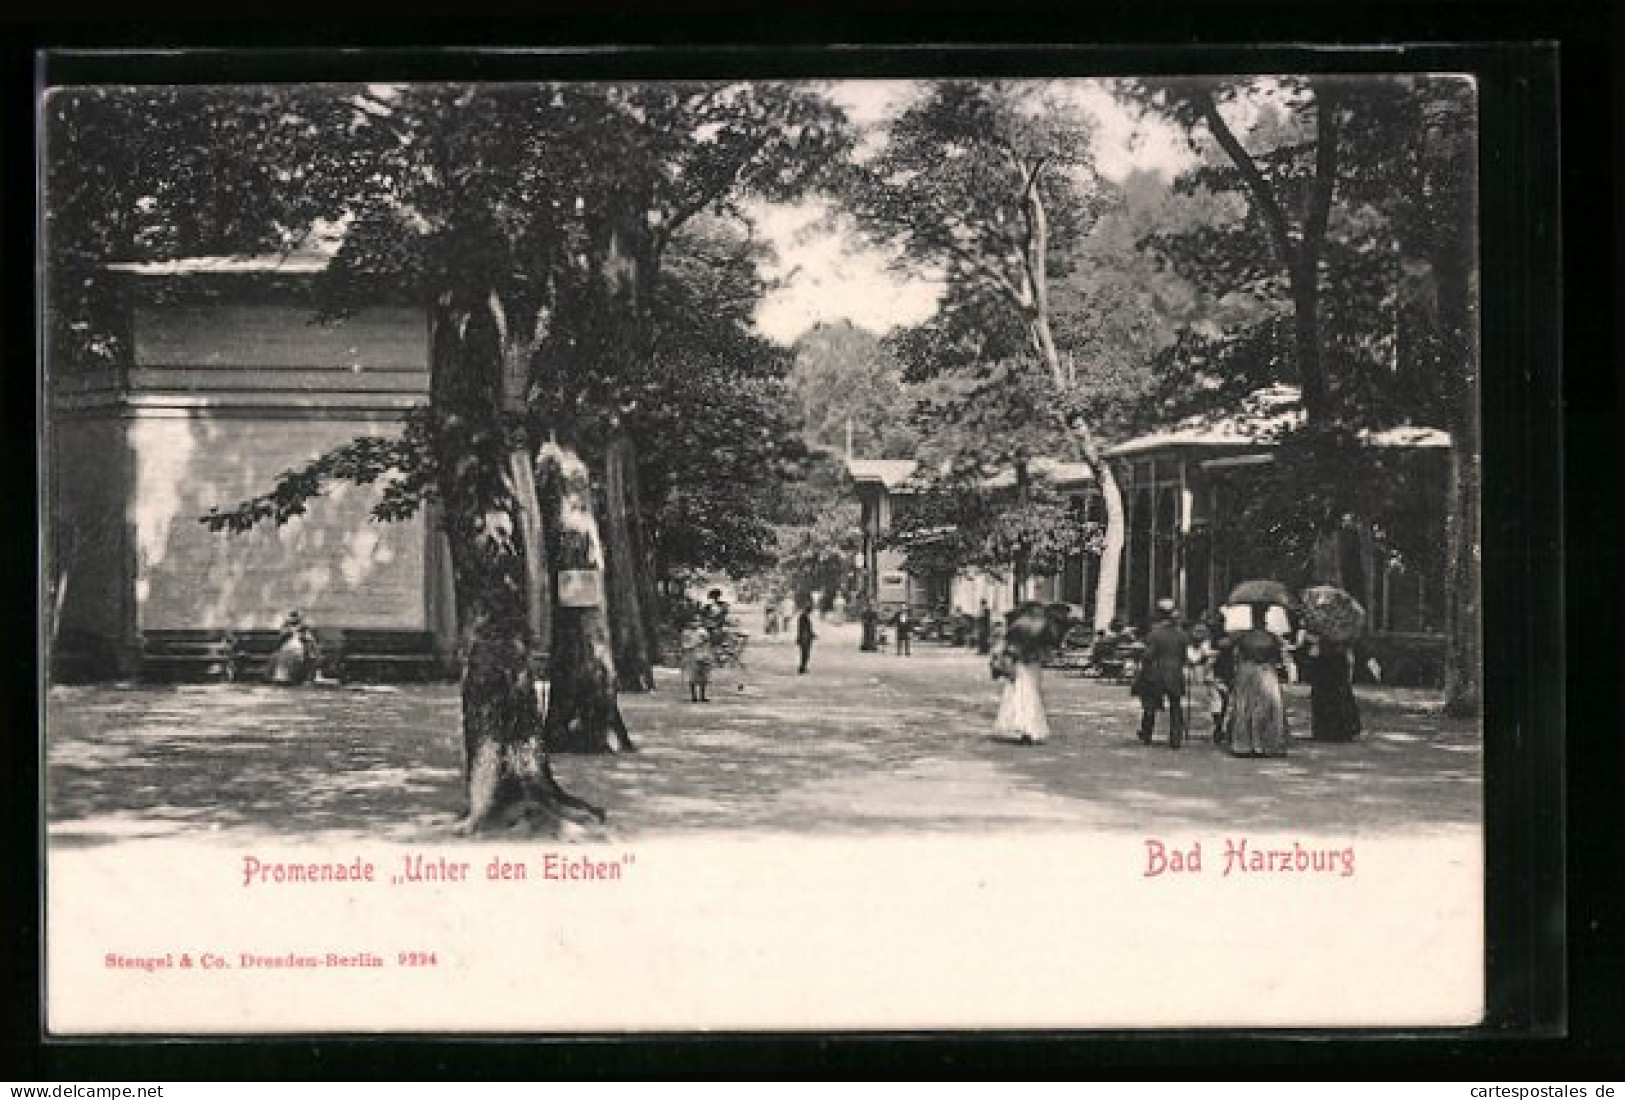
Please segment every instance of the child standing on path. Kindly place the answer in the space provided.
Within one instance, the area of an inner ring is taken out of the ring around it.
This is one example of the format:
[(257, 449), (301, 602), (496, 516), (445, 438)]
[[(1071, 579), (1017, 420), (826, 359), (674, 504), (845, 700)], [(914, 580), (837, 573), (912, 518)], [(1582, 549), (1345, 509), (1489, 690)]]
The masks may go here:
[(681, 633), (680, 639), (682, 672), (693, 702), (706, 702), (711, 667), (714, 659), (710, 642), (710, 634), (703, 622), (697, 617), (692, 617)]

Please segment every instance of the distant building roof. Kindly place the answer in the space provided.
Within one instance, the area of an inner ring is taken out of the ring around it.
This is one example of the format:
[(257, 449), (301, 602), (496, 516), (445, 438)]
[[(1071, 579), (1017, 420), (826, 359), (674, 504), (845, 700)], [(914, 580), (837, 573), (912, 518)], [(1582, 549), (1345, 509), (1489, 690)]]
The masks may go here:
[[(1062, 484), (1093, 480), (1093, 473), (1088, 465), (1082, 462), (1069, 462), (1044, 458), (1037, 458), (1031, 464), (1031, 471), (1055, 482)], [(993, 479), (994, 484), (1013, 483), (1014, 477), (1013, 472), (1006, 472)]]
[(848, 471), (854, 480), (861, 482), (878, 482), (888, 490), (894, 490), (909, 480), (914, 474), (917, 464), (914, 460), (861, 459), (849, 458), (846, 462)]
[[(1305, 418), (1297, 386), (1278, 385), (1256, 391), (1244, 399), (1236, 412), (1223, 415), (1200, 415), (1187, 418), (1170, 428), (1157, 430), (1119, 443), (1105, 450), (1110, 457), (1128, 457), (1164, 449), (1184, 447), (1205, 448), (1270, 447), (1285, 433), (1302, 425)], [(1424, 448), (1447, 448), (1451, 445), (1450, 434), (1434, 427), (1399, 426), (1377, 431), (1366, 430), (1359, 433), (1363, 440), (1377, 446)]]
[(1105, 449), (1110, 457), (1124, 457), (1172, 447), (1231, 447), (1270, 444), (1285, 431), (1302, 423), (1304, 414), (1299, 403), (1299, 392), (1296, 387), (1281, 385), (1257, 391), (1245, 398), (1236, 412), (1223, 415), (1201, 415), (1189, 417), (1170, 428), (1160, 429), (1122, 442)]
[(306, 253), (292, 252), (269, 254), (189, 257), (160, 261), (111, 263), (108, 270), (139, 276), (154, 277), (196, 274), (318, 274), (326, 270), (330, 257)]
[[(848, 471), (855, 481), (881, 484), (889, 492), (907, 491), (909, 482), (919, 469), (916, 460), (847, 459)], [(1039, 458), (1032, 461), (1030, 468), (1032, 472), (1059, 484), (1067, 484), (1092, 480), (1092, 473), (1087, 464), (1079, 462), (1063, 462), (1045, 458)], [(989, 488), (1003, 488), (1014, 484), (1014, 472), (1006, 470), (987, 479), (985, 485)]]
[(1374, 432), (1365, 431), (1360, 434), (1366, 442), (1379, 446), (1448, 449), (1452, 444), (1452, 438), (1448, 432), (1436, 428), (1406, 425), (1389, 428)]

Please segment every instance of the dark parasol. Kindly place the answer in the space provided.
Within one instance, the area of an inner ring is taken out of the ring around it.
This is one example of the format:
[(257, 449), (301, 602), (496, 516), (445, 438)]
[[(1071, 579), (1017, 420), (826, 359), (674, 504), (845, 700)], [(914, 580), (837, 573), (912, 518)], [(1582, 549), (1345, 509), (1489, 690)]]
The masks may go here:
[(1276, 604), (1287, 607), (1295, 605), (1296, 601), (1292, 592), (1284, 583), (1269, 579), (1255, 579), (1242, 582), (1232, 589), (1227, 602), (1233, 604)]
[(1064, 616), (1056, 607), (1030, 601), (1006, 613), (1007, 628), (1004, 643), (1024, 661), (1038, 660), (1059, 645), (1065, 633), (1066, 623)]
[(1356, 640), (1364, 629), (1367, 617), (1365, 610), (1357, 600), (1343, 589), (1328, 584), (1305, 589), (1302, 594), (1302, 622), (1305, 628), (1335, 644), (1347, 644)]

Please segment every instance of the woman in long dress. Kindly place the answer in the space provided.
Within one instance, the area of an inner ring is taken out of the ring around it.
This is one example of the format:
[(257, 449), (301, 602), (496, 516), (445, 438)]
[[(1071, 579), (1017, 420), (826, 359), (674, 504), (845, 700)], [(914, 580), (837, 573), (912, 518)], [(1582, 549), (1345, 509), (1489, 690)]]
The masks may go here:
[(1239, 756), (1284, 756), (1287, 750), (1286, 713), (1279, 668), (1283, 653), (1281, 640), (1265, 627), (1266, 607), (1253, 604), (1251, 628), (1236, 635), (1232, 644), (1235, 661), (1234, 685), (1230, 697), (1226, 723), (1231, 754)]
[(994, 648), (991, 661), (995, 674), (1005, 680), (994, 728), (995, 737), (1031, 744), (1047, 740), (1050, 730), (1042, 693), (1042, 661), (1055, 642), (1054, 627), (1044, 609), (1027, 607), (1010, 612), (1004, 636)]
[(1310, 632), (1306, 637), (1307, 666), (1306, 671), (1311, 690), (1311, 737), (1318, 741), (1344, 742), (1355, 740), (1361, 731), (1361, 720), (1357, 701), (1352, 688), (1353, 653), (1350, 647), (1332, 642)]
[(319, 652), (315, 637), (297, 609), (288, 613), (281, 628), (276, 647), (268, 661), (265, 674), (268, 682), (278, 685), (291, 686), (305, 684), (316, 672)]

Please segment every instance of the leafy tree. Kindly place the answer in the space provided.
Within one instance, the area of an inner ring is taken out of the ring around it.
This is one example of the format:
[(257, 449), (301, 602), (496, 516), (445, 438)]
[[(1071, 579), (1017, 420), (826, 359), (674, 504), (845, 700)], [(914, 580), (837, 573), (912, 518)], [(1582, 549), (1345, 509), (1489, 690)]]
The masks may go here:
[(1481, 704), (1480, 454), (1477, 241), (1477, 96), (1471, 79), (1458, 76), (1387, 77), (1370, 91), (1371, 108), (1358, 114), (1349, 190), (1383, 215), (1400, 258), (1396, 364), (1404, 394), (1423, 415), (1449, 429), (1452, 441), (1446, 540), (1446, 632), (1445, 705), (1448, 713), (1476, 714)]
[[(1447, 558), (1447, 702), (1453, 711), (1473, 711), (1478, 699), (1478, 454), (1475, 290), (1474, 97), (1471, 83), (1461, 78), (1388, 77), (1354, 80), (1327, 77), (1308, 80), (1140, 82), (1132, 94), (1210, 138), (1224, 155), (1192, 173), (1183, 185), (1247, 196), (1248, 221), (1157, 235), (1154, 245), (1209, 292), (1249, 294), (1267, 309), (1263, 317), (1217, 334), (1189, 331), (1160, 358), (1162, 394), (1180, 390), (1209, 407), (1273, 380), (1300, 383), (1306, 418), (1292, 476), (1271, 478), (1272, 491), (1254, 503), (1256, 530), (1277, 532), (1307, 521), (1324, 541), (1357, 517), (1391, 536), (1420, 526), (1394, 521), (1404, 502), (1384, 493), (1353, 492), (1350, 481), (1396, 477), (1388, 458), (1359, 445), (1358, 430), (1414, 421), (1448, 426), (1452, 436), (1452, 488), (1445, 550)], [(1219, 108), (1253, 105), (1254, 124), (1238, 136)], [(1402, 558), (1423, 556), (1399, 537), (1389, 551)], [(1271, 244), (1268, 253), (1256, 247), (1260, 233)]]
[(1265, 116), (1252, 134), (1261, 150), (1248, 150), (1220, 109), (1259, 93), (1261, 81), (1188, 78), (1128, 83), (1130, 93), (1193, 131), (1200, 126), (1223, 152), (1226, 162), (1206, 164), (1192, 171), (1189, 182), (1220, 191), (1241, 190), (1249, 200), (1248, 236), (1261, 229), (1268, 250), (1236, 247), (1237, 226), (1218, 226), (1165, 242), (1165, 247), (1209, 268), (1230, 287), (1249, 286), (1257, 293), (1269, 293), (1269, 284), (1284, 277), (1292, 309), (1293, 363), (1309, 422), (1320, 423), (1331, 414), (1321, 347), (1322, 273), (1340, 153), (1339, 135), (1343, 120), (1342, 86), (1335, 80), (1282, 78), (1269, 83), (1283, 110)]
[(902, 368), (881, 338), (844, 320), (816, 325), (796, 341), (790, 383), (803, 420), (806, 442), (834, 450), (845, 449), (849, 429), (853, 455), (875, 458), (912, 458), (919, 437), (910, 427), (911, 395), (902, 378)]
[[(664, 246), (659, 274), (645, 318), (647, 346), (643, 353), (619, 355), (612, 368), (588, 356), (560, 356), (532, 389), (530, 413), (538, 427), (567, 422), (594, 473), (608, 560), (610, 597), (619, 607), (610, 617), (617, 671), (622, 690), (652, 687), (652, 662), (658, 643), (656, 584), (695, 570), (749, 571), (770, 561), (772, 533), (757, 502), (777, 478), (785, 455), (798, 449), (787, 414), (783, 381), (788, 356), (749, 331), (750, 319), (761, 292), (755, 248), (733, 223), (711, 216), (697, 216)], [(659, 440), (659, 448), (634, 448), (634, 439)]]
[(888, 126), (885, 145), (847, 183), (848, 202), (871, 233), (901, 245), (904, 260), (941, 270), (947, 288), (936, 319), (896, 343), (912, 377), (928, 376), (954, 364), (978, 368), (1027, 353), (1047, 370), (1057, 393), (1063, 395), (1075, 449), (1092, 470), (1105, 505), (1106, 522), (1095, 614), (1102, 625), (1113, 616), (1124, 532), (1122, 495), (1079, 398), (1080, 361), (1056, 343), (1051, 280), (1069, 253), (1057, 244), (1080, 239), (1099, 213), (1101, 197), (1093, 182), (1089, 125), (1043, 82), (938, 82)]
[[(635, 415), (647, 398), (657, 346), (662, 267), (679, 234), (706, 213), (733, 213), (736, 201), (749, 192), (771, 199), (789, 199), (810, 185), (848, 144), (840, 112), (805, 89), (779, 83), (695, 83), (571, 86), (571, 94), (590, 101), (580, 116), (592, 138), (577, 172), (598, 184), (592, 199), (577, 196), (587, 228), (586, 274), (564, 292), (554, 365), (561, 374), (591, 381), (571, 388), (568, 401), (544, 400), (544, 405), (569, 408), (574, 448), (602, 447), (606, 457), (605, 486), (615, 492), (604, 500), (613, 604), (618, 610), (622, 682), (651, 686), (655, 635), (651, 541), (639, 535), (639, 480), (628, 475), (638, 466)], [(591, 749), (606, 731), (587, 723), (569, 737), (570, 743)]]
[(913, 413), (923, 441), (915, 492), (897, 501), (891, 543), (904, 549), (911, 569), (921, 572), (975, 567), (1002, 574), (1011, 569), (1017, 597), (1033, 570), (1054, 571), (1085, 544), (1085, 529), (1065, 496), (1052, 487), (1042, 467), (1068, 441), (1068, 394), (1058, 390), (1051, 375), (1032, 356), (993, 363), (986, 370), (957, 372), (938, 378)]
[(1232, 381), (1232, 371), (1213, 372), (1200, 354), (1179, 346), (1222, 342), (1226, 333), (1246, 329), (1274, 312), (1244, 291), (1213, 293), (1183, 272), (1153, 245), (1155, 241), (1243, 220), (1246, 205), (1234, 196), (1217, 194), (1200, 187), (1177, 191), (1160, 173), (1137, 169), (1116, 185), (1102, 185), (1102, 210), (1088, 234), (1071, 245), (1069, 260), (1052, 293), (1057, 341), (1068, 354), (1091, 365), (1077, 380), (1076, 395), (1086, 419), (1104, 435), (1119, 438), (1165, 424), (1216, 403), (1212, 391)]
[(754, 311), (763, 289), (758, 267), (761, 249), (733, 222), (707, 217), (675, 239), (665, 258), (656, 310), (650, 394), (628, 418), (635, 436), (662, 441), (659, 449), (645, 449), (639, 453), (639, 478), (645, 488), (641, 510), (650, 517), (656, 578), (664, 579), (721, 571), (740, 577), (769, 567), (774, 555), (772, 516), (781, 483), (806, 452), (795, 430), (795, 411), (788, 381), (790, 355), (751, 331)]
[(773, 511), (778, 551), (769, 587), (788, 592), (799, 602), (815, 591), (823, 593), (827, 608), (837, 592), (850, 591), (855, 575), (854, 562), (862, 547), (860, 508), (854, 498), (854, 488), (843, 464), (827, 452), (813, 452), (789, 468), (790, 478), (781, 485), (782, 492)]

